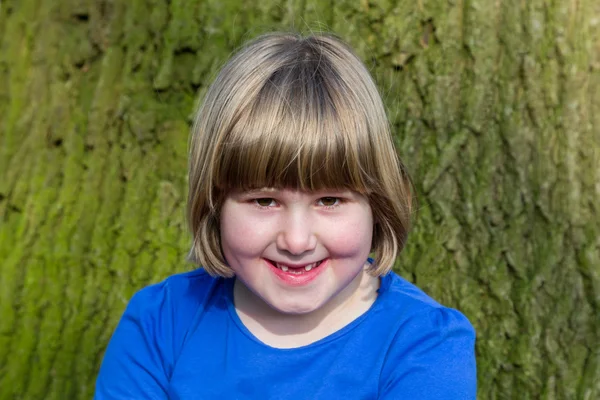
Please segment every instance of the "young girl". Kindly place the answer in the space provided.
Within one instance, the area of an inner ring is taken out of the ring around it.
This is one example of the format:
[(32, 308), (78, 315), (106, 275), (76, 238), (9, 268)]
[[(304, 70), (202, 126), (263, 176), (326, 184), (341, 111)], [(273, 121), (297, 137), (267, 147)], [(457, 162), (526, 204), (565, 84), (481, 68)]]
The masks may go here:
[(366, 68), (348, 46), (330, 35), (303, 37), (291, 34), (268, 34), (250, 43), (226, 64), (210, 88), (192, 131), (189, 171), (188, 219), (194, 239), (189, 257), (203, 268), (174, 276), (141, 290), (132, 298), (108, 346), (97, 382), (95, 399), (476, 399), (476, 380), (473, 328), (460, 312), (441, 306), (412, 284), (390, 271), (394, 261), (406, 241), (411, 213), (410, 180), (396, 154), (381, 98)]

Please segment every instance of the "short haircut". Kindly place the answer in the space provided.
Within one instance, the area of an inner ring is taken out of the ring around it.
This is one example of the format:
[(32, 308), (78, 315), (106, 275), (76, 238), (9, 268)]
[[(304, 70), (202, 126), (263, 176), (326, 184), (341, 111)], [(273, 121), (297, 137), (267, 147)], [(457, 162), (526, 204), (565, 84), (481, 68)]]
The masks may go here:
[(234, 273), (224, 260), (220, 240), (220, 211), (226, 194), (233, 189), (270, 188), (292, 188), (309, 191), (324, 189), (350, 189), (366, 196), (372, 209), (374, 222), (371, 250), (375, 258), (369, 272), (376, 276), (387, 273), (405, 244), (409, 229), (413, 199), (412, 183), (395, 150), (383, 103), (373, 79), (364, 65), (347, 44), (331, 34), (304, 36), (288, 33), (271, 33), (259, 37), (247, 44), (226, 63), (209, 89), (196, 117), (190, 140), (187, 216), (193, 239), (188, 260), (200, 265), (211, 275), (231, 277)]

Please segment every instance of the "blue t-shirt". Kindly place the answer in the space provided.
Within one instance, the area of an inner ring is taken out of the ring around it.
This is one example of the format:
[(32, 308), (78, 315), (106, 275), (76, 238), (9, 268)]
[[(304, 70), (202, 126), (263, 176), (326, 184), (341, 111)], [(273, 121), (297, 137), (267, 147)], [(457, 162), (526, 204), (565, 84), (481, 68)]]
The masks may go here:
[(441, 306), (415, 286), (392, 272), (382, 277), (377, 299), (368, 311), (340, 330), (312, 344), (293, 349), (279, 349), (268, 346), (256, 338), (243, 324), (237, 314), (233, 302), (233, 279), (215, 278), (200, 269), (191, 272), (175, 275), (158, 284), (144, 288), (132, 298), (108, 345), (97, 381), (95, 399), (400, 399), (476, 399), (476, 369), (474, 351), (475, 333), (470, 323), (460, 312)]

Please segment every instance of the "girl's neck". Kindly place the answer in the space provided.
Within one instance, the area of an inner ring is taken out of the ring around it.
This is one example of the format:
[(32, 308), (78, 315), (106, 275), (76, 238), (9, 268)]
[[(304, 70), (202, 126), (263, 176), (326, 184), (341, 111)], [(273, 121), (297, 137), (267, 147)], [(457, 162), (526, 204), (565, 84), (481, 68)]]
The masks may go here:
[(251, 333), (264, 343), (275, 348), (293, 348), (308, 345), (326, 337), (338, 331), (366, 312), (376, 300), (380, 281), (378, 277), (374, 277), (363, 271), (341, 292), (317, 310), (306, 314), (290, 314), (282, 313), (272, 308), (254, 294), (239, 280), (235, 280), (233, 293), (235, 308), (241, 321)]

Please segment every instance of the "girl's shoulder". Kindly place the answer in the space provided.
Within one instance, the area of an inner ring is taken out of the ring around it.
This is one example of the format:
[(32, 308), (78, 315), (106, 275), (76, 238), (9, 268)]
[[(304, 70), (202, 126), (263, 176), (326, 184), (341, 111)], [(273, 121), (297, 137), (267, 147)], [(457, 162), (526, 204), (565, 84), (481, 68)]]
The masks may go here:
[[(475, 330), (465, 315), (455, 309), (443, 306), (413, 284), (392, 272), (382, 278), (381, 290), (382, 314), (395, 325), (389, 331), (393, 337), (388, 347), (382, 370), (386, 388), (382, 397), (399, 398), (401, 393), (406, 398), (423, 398), (422, 387), (428, 387), (430, 398), (450, 398), (475, 399), (476, 387)], [(409, 383), (407, 376), (412, 376)]]
[(153, 285), (147, 287), (141, 290), (156, 288), (153, 290), (161, 290), (186, 292), (190, 290), (194, 290), (206, 288), (209, 288), (220, 282), (223, 278), (214, 277), (209, 274), (202, 268), (198, 268), (193, 270), (185, 272), (174, 274), (168, 277), (162, 281)]
[(211, 276), (201, 268), (191, 271), (172, 275), (160, 282), (145, 287), (136, 292), (130, 300), (122, 318), (138, 321), (139, 326), (150, 331), (145, 333), (151, 336), (156, 335), (170, 338), (178, 342), (182, 340), (190, 327), (190, 323), (199, 312), (204, 309), (206, 304), (219, 296), (222, 291), (224, 279)]
[(380, 310), (387, 320), (392, 321), (393, 329), (402, 339), (399, 343), (409, 343), (408, 338), (417, 339), (421, 337), (436, 338), (441, 341), (448, 337), (460, 337), (468, 347), (474, 345), (476, 335), (473, 326), (465, 315), (456, 309), (445, 306), (439, 303), (415, 285), (395, 273), (391, 272), (382, 278), (380, 290)]
[(128, 304), (128, 310), (132, 308), (141, 308), (142, 313), (149, 316), (160, 314), (169, 313), (186, 314), (195, 312), (202, 303), (215, 294), (215, 291), (218, 290), (224, 279), (211, 276), (203, 269), (199, 268), (191, 271), (175, 274), (168, 277), (162, 281), (145, 287), (136, 292)]
[(390, 313), (397, 313), (407, 317), (413, 314), (431, 313), (436, 314), (454, 313), (462, 315), (459, 311), (442, 305), (420, 288), (394, 272), (390, 272), (382, 277), (379, 292), (385, 310)]
[(110, 345), (117, 348), (122, 343), (125, 348), (131, 348), (132, 338), (138, 338), (138, 342), (144, 342), (153, 343), (165, 373), (169, 375), (177, 359), (179, 351), (183, 344), (196, 316), (201, 313), (207, 303), (219, 297), (225, 279), (213, 277), (200, 268), (192, 271), (176, 274), (169, 277), (160, 282), (145, 287), (136, 292), (130, 300), (122, 316)]
[(195, 270), (171, 276), (161, 282), (150, 285), (136, 292), (130, 300), (115, 330), (107, 348), (97, 383), (97, 398), (115, 398), (115, 391), (122, 391), (118, 398), (124, 398), (131, 393), (131, 379), (136, 380), (138, 387), (146, 391), (144, 398), (153, 398), (167, 387), (189, 330), (196, 315), (200, 313), (206, 303), (218, 296), (220, 288), (224, 279), (212, 277), (202, 270)]
[(417, 286), (396, 273), (392, 271), (381, 277), (380, 292), (397, 300), (410, 301), (415, 303), (415, 305), (419, 304), (425, 307), (440, 307), (441, 305)]

